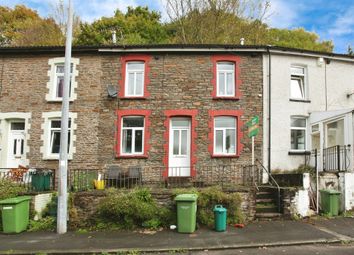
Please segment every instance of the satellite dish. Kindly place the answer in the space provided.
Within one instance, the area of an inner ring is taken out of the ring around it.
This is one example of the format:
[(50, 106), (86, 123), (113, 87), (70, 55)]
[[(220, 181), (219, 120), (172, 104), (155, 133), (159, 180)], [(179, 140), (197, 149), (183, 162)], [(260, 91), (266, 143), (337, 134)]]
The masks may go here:
[(113, 98), (117, 97), (117, 93), (116, 86), (112, 85), (108, 85), (107, 88), (107, 92), (109, 97)]

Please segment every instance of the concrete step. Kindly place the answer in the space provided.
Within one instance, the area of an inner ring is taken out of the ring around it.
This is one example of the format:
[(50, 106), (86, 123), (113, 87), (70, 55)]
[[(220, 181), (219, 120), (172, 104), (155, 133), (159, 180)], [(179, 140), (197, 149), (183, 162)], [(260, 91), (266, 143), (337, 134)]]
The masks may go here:
[(261, 213), (256, 213), (256, 215), (255, 215), (257, 219), (263, 220), (274, 219), (278, 219), (282, 217), (282, 214), (280, 213), (269, 212), (263, 213), (263, 212)]
[(273, 198), (257, 198), (256, 200), (256, 204), (261, 203), (274, 203), (275, 201), (275, 199)]
[(274, 204), (257, 204), (256, 207), (256, 213), (278, 213), (278, 207)]
[(256, 196), (257, 199), (270, 198), (274, 197), (274, 194), (270, 192), (258, 192), (257, 191)]

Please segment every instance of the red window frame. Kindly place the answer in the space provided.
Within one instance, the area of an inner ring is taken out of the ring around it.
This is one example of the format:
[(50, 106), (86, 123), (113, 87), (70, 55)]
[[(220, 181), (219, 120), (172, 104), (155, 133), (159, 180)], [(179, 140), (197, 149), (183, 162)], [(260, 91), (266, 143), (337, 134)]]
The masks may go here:
[(169, 145), (170, 119), (173, 117), (187, 117), (191, 118), (191, 156), (190, 154), (191, 162), (191, 175), (192, 177), (196, 176), (196, 171), (195, 166), (197, 162), (196, 152), (197, 150), (197, 143), (196, 145), (197, 134), (196, 129), (198, 125), (198, 123), (196, 119), (197, 113), (198, 115), (198, 110), (195, 109), (191, 110), (184, 109), (182, 110), (166, 110), (164, 113), (166, 117), (166, 118), (164, 122), (165, 131), (164, 136), (163, 135), (165, 141), (164, 146), (164, 150), (165, 154), (163, 160), (163, 165), (165, 166), (165, 170), (163, 173), (163, 177), (167, 178), (168, 176), (169, 149)]
[[(230, 158), (239, 157), (243, 148), (243, 143), (242, 145), (241, 140), (243, 137), (243, 133), (241, 130), (243, 123), (241, 119), (243, 112), (242, 110), (209, 110), (209, 147), (208, 147), (211, 157), (228, 158)], [(236, 121), (236, 136), (237, 134), (236, 141), (236, 153), (232, 155), (230, 155), (214, 154), (214, 129), (215, 117), (223, 117), (221, 116), (226, 116), (235, 117)]]
[[(150, 141), (150, 126), (151, 124), (150, 119), (151, 111), (149, 110), (116, 110), (117, 120), (115, 121), (116, 131), (116, 143), (115, 147), (116, 155), (117, 158), (148, 158), (148, 152), (150, 148), (149, 139)], [(140, 116), (144, 117), (144, 149), (143, 154), (139, 155), (121, 155), (120, 147), (121, 143), (121, 132), (122, 118), (129, 116)]]
[[(213, 86), (213, 90), (211, 95), (213, 99), (222, 99), (233, 100), (237, 100), (241, 99), (241, 94), (240, 87), (242, 83), (240, 79), (240, 67), (241, 59), (239, 56), (227, 55), (216, 55), (211, 57), (211, 61), (213, 65), (212, 69), (213, 75), (211, 82)], [(220, 62), (230, 62), (234, 63), (235, 67), (235, 95), (233, 96), (217, 96), (217, 64)]]
[[(119, 90), (118, 97), (124, 99), (145, 99), (147, 98), (151, 95), (148, 91), (148, 86), (150, 83), (149, 75), (150, 71), (150, 62), (152, 57), (149, 55), (141, 54), (139, 55), (128, 55), (121, 57), (121, 78), (119, 81)], [(130, 61), (139, 61), (144, 62), (144, 92), (143, 96), (126, 96), (125, 93), (126, 70), (126, 66), (128, 62), (132, 62)]]

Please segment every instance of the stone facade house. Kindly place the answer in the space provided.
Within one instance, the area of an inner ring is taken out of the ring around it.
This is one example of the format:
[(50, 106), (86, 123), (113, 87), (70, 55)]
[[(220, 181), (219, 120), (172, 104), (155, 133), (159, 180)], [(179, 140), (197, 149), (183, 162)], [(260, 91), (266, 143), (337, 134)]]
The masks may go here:
[[(73, 48), (71, 67), (69, 141), (69, 169), (95, 169), (104, 170), (113, 165), (128, 167), (139, 166), (144, 168), (144, 173), (148, 178), (197, 176), (204, 167), (215, 165), (232, 165), (239, 169), (251, 163), (251, 141), (245, 133), (244, 123), (254, 116), (259, 116), (262, 128), (263, 118), (263, 55), (254, 48), (233, 46), (192, 46), (166, 45), (168, 46), (82, 47)], [(57, 170), (60, 134), (60, 119), (63, 79), (64, 47), (32, 47), (28, 48), (0, 48), (0, 168), (10, 168), (22, 165), (36, 168), (45, 167)], [(257, 158), (262, 159), (262, 130), (256, 138), (255, 154)], [(108, 87), (118, 92), (116, 98), (106, 91)]]

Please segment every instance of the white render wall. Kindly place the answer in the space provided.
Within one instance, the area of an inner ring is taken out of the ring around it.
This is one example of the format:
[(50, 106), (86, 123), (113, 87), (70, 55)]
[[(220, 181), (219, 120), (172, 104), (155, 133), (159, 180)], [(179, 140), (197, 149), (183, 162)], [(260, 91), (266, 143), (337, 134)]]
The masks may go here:
[[(276, 169), (285, 170), (291, 170), (297, 168), (300, 164), (304, 164), (305, 160), (305, 155), (288, 155), (290, 148), (290, 116), (301, 116), (308, 117), (312, 111), (326, 111), (326, 92), (325, 79), (327, 79), (327, 110), (336, 110), (354, 108), (354, 94), (347, 99), (347, 94), (354, 91), (354, 63), (349, 61), (331, 60), (329, 64), (323, 63), (321, 67), (318, 64), (318, 57), (283, 55), (272, 53), (271, 58), (271, 69), (272, 73), (271, 90), (271, 141), (271, 166), (272, 170)], [(298, 65), (306, 67), (305, 87), (306, 85), (307, 98), (311, 102), (296, 102), (290, 101), (290, 79), (291, 75), (290, 70), (291, 65)], [(267, 134), (268, 102), (268, 56), (264, 54), (264, 100), (265, 128), (264, 133)], [(264, 158), (263, 162), (267, 163), (267, 150), (268, 148), (267, 135), (264, 135)], [(310, 151), (310, 132), (307, 132), (306, 147)], [(308, 128), (309, 131), (309, 122), (307, 122)]]

